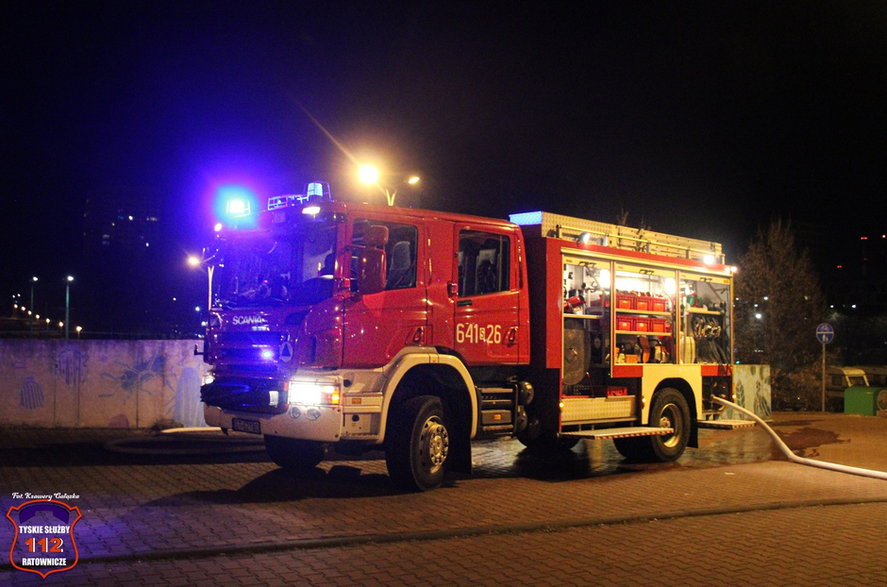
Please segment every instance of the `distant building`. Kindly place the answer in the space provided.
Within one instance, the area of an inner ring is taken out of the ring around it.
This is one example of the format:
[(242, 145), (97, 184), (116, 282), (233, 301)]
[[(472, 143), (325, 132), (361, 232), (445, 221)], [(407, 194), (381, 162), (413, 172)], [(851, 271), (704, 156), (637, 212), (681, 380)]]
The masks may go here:
[(87, 257), (106, 254), (118, 255), (126, 257), (134, 255), (141, 256), (153, 246), (157, 246), (160, 233), (159, 194), (147, 187), (114, 186), (106, 188), (89, 196), (85, 202), (83, 216), (83, 252)]
[(846, 238), (831, 257), (831, 262), (823, 274), (823, 286), (829, 303), (837, 312), (849, 312), (872, 316), (887, 313), (887, 234), (856, 234)]

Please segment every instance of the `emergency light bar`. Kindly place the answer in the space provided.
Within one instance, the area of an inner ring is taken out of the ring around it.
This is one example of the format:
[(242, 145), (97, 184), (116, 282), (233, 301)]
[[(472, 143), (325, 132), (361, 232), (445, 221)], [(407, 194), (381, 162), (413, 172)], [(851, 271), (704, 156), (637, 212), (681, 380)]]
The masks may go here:
[(267, 210), (270, 211), (287, 207), (298, 207), (313, 202), (325, 200), (330, 202), (332, 199), (328, 182), (314, 181), (306, 185), (305, 194), (288, 194), (270, 197), (267, 204)]

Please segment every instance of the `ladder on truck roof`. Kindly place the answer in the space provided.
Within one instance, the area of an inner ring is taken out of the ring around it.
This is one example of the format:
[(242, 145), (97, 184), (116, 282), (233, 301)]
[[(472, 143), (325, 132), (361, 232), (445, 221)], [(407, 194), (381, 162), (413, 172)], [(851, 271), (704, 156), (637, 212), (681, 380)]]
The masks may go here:
[(537, 211), (510, 215), (509, 220), (521, 226), (525, 233), (535, 236), (574, 240), (578, 240), (585, 235), (589, 236), (588, 243), (628, 250), (639, 251), (664, 256), (706, 261), (709, 256), (722, 265), (725, 261), (721, 243), (661, 233), (649, 230)]

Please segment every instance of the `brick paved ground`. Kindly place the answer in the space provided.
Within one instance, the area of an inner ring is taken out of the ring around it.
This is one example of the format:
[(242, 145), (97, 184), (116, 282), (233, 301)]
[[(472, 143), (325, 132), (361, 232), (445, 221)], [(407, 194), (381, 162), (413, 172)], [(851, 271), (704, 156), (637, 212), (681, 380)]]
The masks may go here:
[[(109, 452), (102, 447), (109, 440), (133, 437), (124, 431), (16, 430), (0, 430), (0, 506), (18, 505), (11, 492), (61, 492), (80, 495), (67, 503), (79, 506), (84, 516), (75, 529), (82, 562), (72, 571), (51, 575), (43, 584), (116, 584), (123, 581), (147, 584), (269, 584), (296, 581), (323, 584), (386, 583), (478, 583), (583, 584), (606, 583), (795, 584), (884, 583), (887, 482), (776, 461), (764, 431), (703, 431), (702, 446), (676, 463), (649, 466), (623, 464), (609, 443), (589, 442), (555, 462), (533, 458), (512, 441), (476, 445), (477, 474), (426, 494), (400, 494), (391, 486), (378, 453), (361, 460), (330, 460), (305, 478), (298, 479), (269, 464), (252, 437), (212, 447), (208, 454), (166, 456)], [(847, 464), (884, 467), (887, 419), (804, 414), (778, 416), (778, 428), (807, 455), (843, 456)], [(40, 578), (0, 566), (0, 583), (31, 584)], [(7, 521), (0, 532), (0, 545), (11, 544), (12, 526)], [(117, 444), (119, 448), (143, 450), (155, 442)]]

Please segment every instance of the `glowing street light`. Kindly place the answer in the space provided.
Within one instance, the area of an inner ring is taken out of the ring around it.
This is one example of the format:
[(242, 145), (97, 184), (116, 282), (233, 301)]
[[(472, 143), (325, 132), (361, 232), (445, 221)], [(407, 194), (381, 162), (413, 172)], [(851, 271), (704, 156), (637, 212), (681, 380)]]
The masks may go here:
[[(387, 187), (383, 186), (379, 183), (382, 173), (373, 165), (366, 164), (360, 166), (357, 173), (359, 180), (368, 185), (374, 185), (385, 194), (388, 206), (394, 206), (397, 194), (397, 189), (391, 190)], [(417, 175), (413, 175), (406, 179), (404, 183), (414, 186), (420, 182), (421, 178)]]
[(375, 166), (366, 164), (359, 167), (358, 172), (358, 176), (361, 181), (366, 184), (371, 185), (377, 184), (380, 178), (380, 172)]

